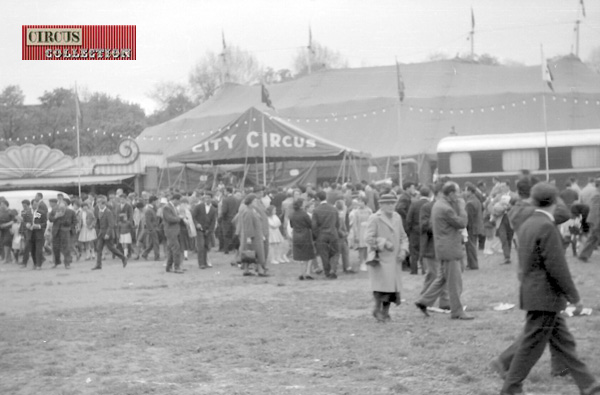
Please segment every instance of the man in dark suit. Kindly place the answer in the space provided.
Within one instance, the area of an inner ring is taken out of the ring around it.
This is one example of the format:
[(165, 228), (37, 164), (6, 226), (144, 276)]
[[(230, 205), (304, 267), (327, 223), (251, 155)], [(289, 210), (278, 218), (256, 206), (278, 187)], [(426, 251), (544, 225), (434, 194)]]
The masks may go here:
[(144, 211), (144, 222), (147, 244), (146, 248), (141, 255), (146, 260), (151, 250), (154, 250), (154, 257), (157, 262), (160, 258), (160, 249), (158, 231), (159, 224), (157, 214), (156, 214), (158, 199), (156, 196), (149, 196), (148, 203)]
[(468, 240), (466, 244), (467, 262), (467, 268), (473, 270), (479, 269), (478, 264), (478, 255), (477, 257), (479, 236), (483, 231), (483, 216), (481, 203), (476, 194), (477, 193), (477, 189), (474, 184), (468, 182), (465, 186), (466, 209), (468, 218), (467, 228)]
[(47, 209), (40, 209), (40, 204), (41, 200), (34, 200), (32, 201), (33, 217), (33, 221), (31, 225), (31, 254), (34, 266), (34, 270), (41, 270), (41, 267), (44, 260), (43, 253), (45, 239), (44, 235), (46, 230), (47, 222)]
[(410, 275), (417, 275), (420, 261), (419, 256), (421, 232), (419, 218), (421, 206), (430, 201), (431, 189), (424, 185), (420, 190), (420, 198), (409, 206), (406, 221), (406, 232), (409, 238), (410, 260)]
[(97, 206), (98, 210), (97, 215), (97, 261), (96, 266), (91, 269), (96, 270), (102, 269), (102, 253), (105, 245), (113, 254), (122, 260), (123, 268), (125, 268), (127, 264), (127, 259), (114, 245), (114, 241), (116, 237), (115, 229), (116, 225), (114, 214), (107, 206), (107, 201), (105, 196), (99, 196), (97, 199)]
[(183, 273), (180, 267), (182, 259), (181, 249), (179, 241), (180, 225), (181, 219), (176, 208), (179, 204), (181, 198), (181, 194), (174, 194), (171, 199), (163, 208), (163, 223), (165, 236), (167, 240), (167, 261), (166, 272)]
[(531, 189), (531, 200), (536, 209), (533, 215), (520, 226), (518, 233), (519, 276), (520, 286), (520, 307), (527, 312), (524, 332), (516, 341), (516, 350), (505, 379), (501, 394), (509, 395), (523, 393), (522, 383), (541, 356), (548, 343), (570, 372), (582, 395), (600, 394), (600, 386), (587, 367), (578, 357), (575, 348), (575, 341), (566, 324), (565, 318), (560, 314), (568, 302), (575, 306), (574, 315), (580, 314), (583, 307), (580, 297), (572, 279), (565, 257), (561, 236), (555, 225), (554, 213), (559, 191), (549, 183), (538, 183)]
[(318, 201), (320, 202), (314, 210), (312, 218), (312, 226), (313, 236), (316, 242), (316, 247), (317, 253), (321, 258), (324, 272), (327, 278), (332, 279), (337, 279), (336, 273), (339, 256), (339, 247), (340, 219), (337, 211), (335, 207), (327, 202), (327, 194), (323, 191), (319, 191), (316, 195)]
[(198, 264), (200, 269), (205, 269), (210, 267), (207, 260), (207, 254), (210, 249), (213, 238), (213, 234), (215, 227), (217, 214), (217, 210), (212, 206), (212, 196), (210, 192), (205, 192), (202, 199), (203, 199), (202, 203), (196, 205), (193, 210), (192, 215), (197, 234), (196, 239), (196, 243), (198, 259)]
[(19, 231), (22, 235), (24, 242), (24, 247), (22, 260), (21, 267), (26, 267), (28, 262), (31, 251), (31, 241), (33, 218), (33, 211), (31, 207), (31, 202), (28, 200), (24, 200), (21, 202), (23, 209), (21, 212), (22, 223)]
[(49, 220), (52, 224), (52, 245), (54, 257), (54, 264), (53, 268), (55, 268), (61, 264), (61, 253), (63, 254), (65, 267), (68, 270), (72, 261), (71, 252), (71, 244), (72, 236), (76, 230), (77, 223), (77, 218), (75, 212), (68, 208), (69, 200), (65, 200), (59, 205), (56, 200), (52, 199), (50, 201), (53, 209), (49, 215)]
[(233, 219), (238, 212), (240, 201), (234, 197), (232, 187), (226, 187), (226, 195), (221, 204), (221, 213), (223, 232), (223, 237), (224, 241), (223, 252), (226, 254), (235, 249), (235, 245), (234, 241), (235, 235), (234, 236), (235, 227), (233, 223)]

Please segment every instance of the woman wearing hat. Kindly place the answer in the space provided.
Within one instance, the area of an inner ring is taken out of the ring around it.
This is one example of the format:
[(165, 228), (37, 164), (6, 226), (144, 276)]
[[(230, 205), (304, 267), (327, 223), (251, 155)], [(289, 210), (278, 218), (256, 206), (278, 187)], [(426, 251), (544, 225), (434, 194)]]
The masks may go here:
[(396, 203), (396, 197), (390, 193), (381, 196), (379, 203), (380, 209), (369, 218), (365, 238), (366, 242), (369, 247), (369, 256), (378, 258), (370, 260), (368, 270), (372, 289), (375, 301), (374, 317), (380, 322), (390, 321), (389, 308), (391, 303), (400, 304), (402, 262), (408, 253), (408, 239), (403, 227), (400, 215), (394, 210)]

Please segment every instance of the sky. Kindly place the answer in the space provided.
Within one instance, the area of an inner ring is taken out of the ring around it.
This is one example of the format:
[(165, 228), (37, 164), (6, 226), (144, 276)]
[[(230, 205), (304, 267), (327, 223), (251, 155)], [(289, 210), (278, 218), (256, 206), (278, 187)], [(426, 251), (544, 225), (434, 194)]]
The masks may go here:
[[(580, 58), (587, 61), (593, 48), (600, 47), (600, 0), (585, 0), (586, 18), (581, 17), (580, 0), (282, 0), (143, 0), (104, 0), (100, 1), (70, 0), (3, 0), (0, 7), (0, 90), (9, 85), (19, 85), (26, 96), (25, 104), (35, 104), (43, 93), (59, 87), (73, 88), (76, 82), (80, 90), (105, 93), (141, 105), (148, 115), (157, 109), (157, 104), (147, 96), (157, 83), (168, 82), (187, 83), (190, 71), (207, 51), (221, 52), (223, 31), (227, 45), (235, 45), (253, 53), (262, 64), (276, 70), (285, 68), (292, 69), (292, 60), (299, 48), (307, 46), (309, 24), (314, 40), (342, 54), (351, 67), (390, 65), (397, 59), (401, 63), (416, 63), (424, 61), (433, 53), (442, 53), (452, 56), (470, 51), (471, 7), (475, 18), (475, 54), (489, 53), (502, 61), (511, 60), (529, 65), (540, 64), (540, 43), (547, 58), (574, 52), (574, 22), (580, 16)], [(21, 26), (32, 24), (136, 25), (137, 61), (21, 61)]]

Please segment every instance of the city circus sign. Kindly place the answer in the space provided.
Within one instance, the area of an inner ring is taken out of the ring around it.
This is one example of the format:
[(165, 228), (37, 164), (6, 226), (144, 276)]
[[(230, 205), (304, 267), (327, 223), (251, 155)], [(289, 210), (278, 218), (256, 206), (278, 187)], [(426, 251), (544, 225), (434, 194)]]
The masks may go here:
[[(262, 140), (260, 132), (250, 131), (245, 138), (246, 145), (251, 148), (256, 148), (261, 147), (261, 139), (263, 147), (278, 148), (316, 148), (316, 140), (311, 138), (306, 138), (299, 136), (282, 135), (278, 133), (270, 133), (266, 132), (262, 134)], [(192, 152), (197, 153), (215, 152), (221, 150), (233, 150), (237, 139), (239, 145), (241, 141), (236, 133), (203, 142), (192, 147)]]

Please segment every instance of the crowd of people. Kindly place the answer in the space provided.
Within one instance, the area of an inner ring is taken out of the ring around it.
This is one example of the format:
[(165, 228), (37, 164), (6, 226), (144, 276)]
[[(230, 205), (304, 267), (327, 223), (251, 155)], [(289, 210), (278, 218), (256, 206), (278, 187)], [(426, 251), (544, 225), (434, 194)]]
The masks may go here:
[(7, 200), (0, 197), (0, 238), (4, 263), (16, 262), (25, 268), (32, 259), (33, 269), (40, 270), (48, 255), (53, 268), (63, 265), (68, 270), (74, 258), (93, 261), (92, 271), (102, 269), (104, 247), (126, 267), (130, 259), (166, 260), (165, 271), (172, 273), (184, 273), (182, 262), (195, 253), (199, 270), (212, 268), (208, 252), (213, 248), (231, 257), (231, 265), (240, 267), (244, 276), (268, 276), (271, 265), (298, 262), (300, 280), (313, 280), (319, 274), (332, 281), (341, 273), (351, 274), (368, 271), (375, 304), (373, 315), (378, 322), (389, 322), (391, 303), (401, 304), (401, 271), (424, 274), (423, 287), (415, 305), (426, 317), (436, 302), (455, 320), (472, 320), (461, 303), (463, 270), (479, 270), (478, 254), (503, 254), (498, 263), (510, 264), (513, 246), (518, 248), (521, 309), (528, 310), (525, 333), (491, 365), (505, 378), (504, 394), (518, 393), (528, 371), (539, 358), (546, 344), (550, 343), (553, 375), (571, 372), (584, 394), (600, 390), (586, 367), (577, 359), (574, 341), (559, 313), (568, 301), (581, 311), (581, 302), (565, 261), (565, 250), (569, 247), (581, 262), (586, 262), (600, 242), (600, 179), (591, 178), (585, 188), (579, 188), (576, 179), (571, 178), (560, 193), (555, 186), (524, 173), (511, 191), (510, 182), (495, 179), (489, 191), (484, 182), (459, 184), (448, 179), (427, 186), (408, 182), (400, 188), (386, 184), (358, 183), (307, 185), (289, 189), (257, 187), (242, 190), (220, 184), (215, 190), (198, 190), (188, 194), (173, 190), (156, 196), (146, 192), (125, 194), (121, 189), (107, 195), (86, 194), (77, 197), (60, 194), (47, 200), (40, 192), (31, 200), (22, 200), (22, 211), (9, 207)]

